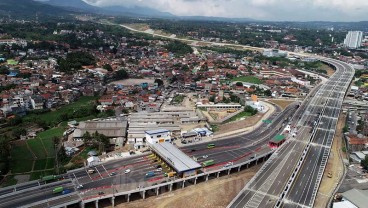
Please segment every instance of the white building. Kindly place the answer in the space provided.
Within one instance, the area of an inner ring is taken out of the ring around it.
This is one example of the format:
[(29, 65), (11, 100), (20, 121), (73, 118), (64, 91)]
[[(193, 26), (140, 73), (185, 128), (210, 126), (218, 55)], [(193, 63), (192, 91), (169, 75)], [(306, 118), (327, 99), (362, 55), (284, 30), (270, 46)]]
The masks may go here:
[(145, 131), (146, 143), (154, 144), (155, 143), (167, 142), (171, 142), (171, 132), (169, 130), (163, 129), (159, 129), (157, 130), (153, 130)]
[(359, 48), (362, 44), (363, 36), (363, 32), (361, 31), (349, 31), (344, 40), (344, 46), (348, 48), (354, 49)]

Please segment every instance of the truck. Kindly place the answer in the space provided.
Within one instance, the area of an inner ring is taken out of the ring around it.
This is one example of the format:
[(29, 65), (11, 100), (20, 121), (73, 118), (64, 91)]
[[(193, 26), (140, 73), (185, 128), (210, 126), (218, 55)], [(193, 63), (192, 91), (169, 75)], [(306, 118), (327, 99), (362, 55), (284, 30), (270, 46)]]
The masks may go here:
[(149, 172), (147, 172), (145, 176), (147, 178), (149, 178), (155, 176), (155, 173), (151, 171)]
[(202, 167), (205, 167), (210, 166), (215, 164), (215, 161), (213, 160), (207, 160), (209, 161), (202, 162)]
[(55, 194), (63, 192), (64, 188), (60, 186), (59, 187), (55, 187), (53, 190), (53, 194)]

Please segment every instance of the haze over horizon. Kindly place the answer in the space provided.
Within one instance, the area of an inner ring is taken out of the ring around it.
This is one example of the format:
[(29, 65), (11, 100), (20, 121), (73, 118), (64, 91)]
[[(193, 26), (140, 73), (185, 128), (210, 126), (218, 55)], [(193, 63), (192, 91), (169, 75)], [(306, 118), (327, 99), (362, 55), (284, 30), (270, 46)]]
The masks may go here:
[(162, 12), (168, 12), (178, 16), (208, 16), (217, 17), (240, 18), (250, 18), (258, 20), (285, 21), (341, 21), (345, 22), (350, 21), (363, 21), (368, 20), (368, 1), (364, 0), (279, 0), (82, 0), (92, 5), (101, 7), (110, 6), (126, 6), (130, 7), (137, 6), (146, 7), (158, 10)]

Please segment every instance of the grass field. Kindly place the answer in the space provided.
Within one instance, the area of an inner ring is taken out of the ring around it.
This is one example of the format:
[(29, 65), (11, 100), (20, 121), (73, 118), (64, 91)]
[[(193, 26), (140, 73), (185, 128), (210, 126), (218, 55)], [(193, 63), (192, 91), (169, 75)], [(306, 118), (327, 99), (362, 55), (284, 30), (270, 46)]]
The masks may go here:
[(23, 117), (27, 120), (38, 119), (40, 119), (46, 122), (52, 123), (58, 120), (59, 117), (63, 114), (72, 112), (75, 110), (85, 106), (90, 106), (92, 102), (96, 100), (96, 97), (89, 97), (86, 96), (82, 97), (77, 101), (73, 103), (63, 106), (58, 109), (54, 111), (52, 111), (38, 115), (31, 114), (27, 116)]
[(226, 123), (236, 121), (241, 119), (242, 118), (247, 117), (253, 115), (249, 112), (244, 112), (244, 111), (240, 113), (235, 116), (230, 118), (231, 119), (226, 120)]
[(47, 159), (38, 159), (40, 160), (36, 160), (34, 165), (34, 169), (33, 169), (34, 171), (39, 170), (44, 170), (46, 166)]
[(7, 64), (12, 65), (16, 65), (19, 63), (13, 59), (9, 59), (8, 61), (7, 59)]
[(42, 139), (37, 138), (33, 139), (27, 140), (28, 145), (31, 150), (35, 155), (38, 159), (45, 158), (47, 157), (47, 153), (43, 144), (41, 140)]
[(242, 77), (237, 77), (232, 79), (231, 81), (234, 82), (236, 81), (245, 82), (257, 84), (262, 84), (263, 82), (263, 81), (256, 77), (252, 76), (240, 76)]
[(42, 171), (32, 172), (30, 178), (30, 180), (37, 180), (43, 177), (44, 176), (53, 175), (54, 173), (55, 172), (51, 170), (49, 171)]

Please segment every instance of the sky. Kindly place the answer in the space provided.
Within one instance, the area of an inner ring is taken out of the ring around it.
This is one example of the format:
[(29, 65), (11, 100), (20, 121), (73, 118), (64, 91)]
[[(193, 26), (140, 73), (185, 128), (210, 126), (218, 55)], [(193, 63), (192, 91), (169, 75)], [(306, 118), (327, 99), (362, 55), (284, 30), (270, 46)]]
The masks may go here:
[(250, 18), (258, 20), (289, 21), (363, 21), (368, 20), (368, 0), (82, 0), (88, 3), (97, 6), (109, 6), (118, 5), (131, 7), (134, 6), (140, 6), (152, 8), (164, 12), (168, 12), (180, 16), (209, 16), (222, 17), (245, 18)]

